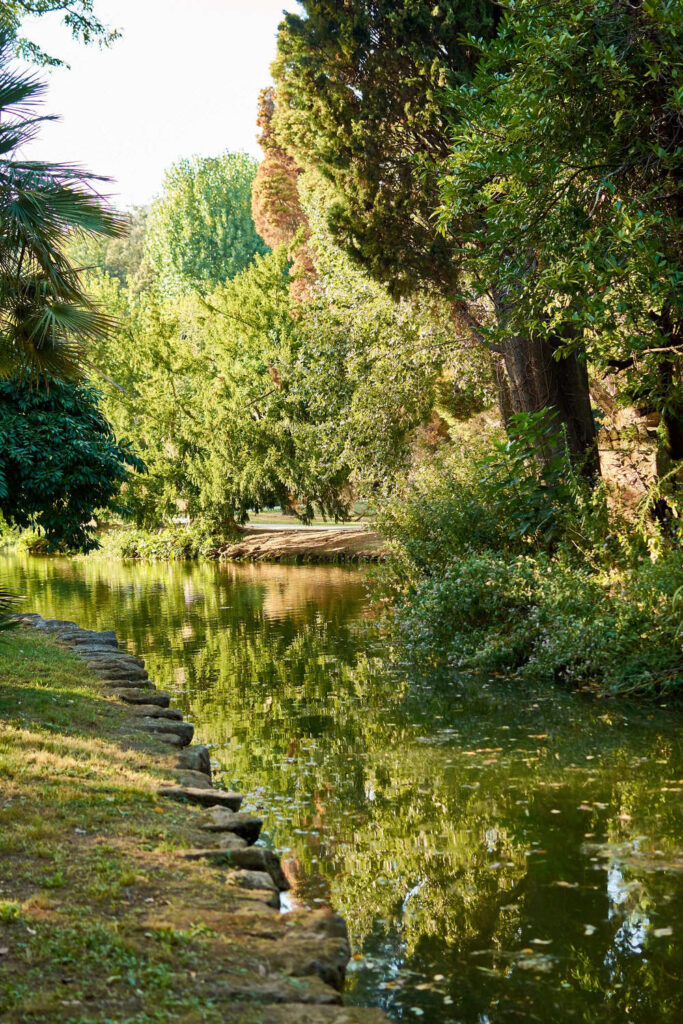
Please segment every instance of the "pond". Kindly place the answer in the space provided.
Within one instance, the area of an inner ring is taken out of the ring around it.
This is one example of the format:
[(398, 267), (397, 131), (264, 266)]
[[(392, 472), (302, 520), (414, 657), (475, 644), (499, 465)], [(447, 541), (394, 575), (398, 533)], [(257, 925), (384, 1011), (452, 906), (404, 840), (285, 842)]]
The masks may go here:
[(265, 820), (265, 841), (281, 848), (293, 888), (288, 899), (311, 905), (330, 904), (347, 918), (354, 950), (347, 989), (349, 1001), (382, 1006), (393, 1020), (440, 1024), (502, 1022), (663, 1022), (682, 1020), (683, 898), (681, 714), (671, 707), (588, 701), (559, 691), (527, 693), (503, 679), (447, 684), (413, 677), (381, 639), (370, 610), (363, 572), (339, 568), (109, 562), (103, 559), (40, 559), (0, 553), (0, 581), (26, 596), (25, 608), (97, 629), (114, 628), (123, 642), (146, 658), (151, 678), (172, 693), (212, 752), (222, 784), (241, 789)]

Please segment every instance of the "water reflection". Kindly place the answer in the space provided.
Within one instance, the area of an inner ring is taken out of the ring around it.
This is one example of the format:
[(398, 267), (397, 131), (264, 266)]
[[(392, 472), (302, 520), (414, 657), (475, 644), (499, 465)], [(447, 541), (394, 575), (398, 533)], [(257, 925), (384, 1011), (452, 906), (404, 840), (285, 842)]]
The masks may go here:
[(670, 709), (624, 712), (622, 706), (591, 704), (560, 694), (524, 695), (499, 681), (456, 689), (407, 678), (364, 617), (366, 603), (362, 573), (326, 568), (113, 564), (98, 560), (0, 559), (0, 575), (28, 596), (27, 606), (95, 628), (113, 628), (146, 657), (153, 679), (173, 689), (222, 768), (226, 784), (242, 787), (267, 819), (266, 841), (288, 849), (286, 862), (295, 900), (331, 903), (346, 915), (360, 959), (353, 962), (349, 990), (354, 1000), (382, 1005), (395, 1020), (436, 1022), (527, 1021), (672, 1021), (680, 1019), (681, 954), (676, 942), (683, 918), (680, 719)]

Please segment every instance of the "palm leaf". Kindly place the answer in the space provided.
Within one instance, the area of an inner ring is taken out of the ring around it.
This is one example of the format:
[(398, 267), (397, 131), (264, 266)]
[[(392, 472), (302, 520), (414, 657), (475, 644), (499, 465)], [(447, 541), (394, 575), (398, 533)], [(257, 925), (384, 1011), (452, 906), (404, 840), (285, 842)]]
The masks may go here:
[(45, 88), (35, 76), (12, 67), (10, 48), (0, 32), (0, 375), (4, 377), (27, 368), (37, 375), (78, 377), (82, 354), (89, 342), (105, 339), (116, 328), (116, 322), (94, 306), (83, 290), (81, 278), (66, 255), (66, 245), (71, 234), (116, 236), (125, 232), (125, 219), (108, 207), (99, 189), (109, 179), (93, 176), (75, 165), (19, 160), (16, 152), (36, 135), (47, 116), (35, 116), (34, 109)]
[(21, 599), (8, 593), (4, 588), (0, 588), (0, 633), (13, 628), (19, 624), (19, 620), (14, 618), (14, 609), (16, 605)]

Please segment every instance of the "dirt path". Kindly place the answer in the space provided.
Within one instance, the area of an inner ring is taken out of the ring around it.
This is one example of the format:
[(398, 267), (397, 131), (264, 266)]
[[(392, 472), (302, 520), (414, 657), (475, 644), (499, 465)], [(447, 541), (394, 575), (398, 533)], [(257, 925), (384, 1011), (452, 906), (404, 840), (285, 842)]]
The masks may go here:
[(307, 563), (375, 562), (382, 559), (384, 551), (383, 541), (376, 533), (362, 530), (330, 529), (318, 530), (314, 528), (302, 529), (269, 529), (262, 527), (256, 529), (245, 529), (243, 537), (237, 542), (225, 545), (218, 549), (218, 556), (221, 560)]

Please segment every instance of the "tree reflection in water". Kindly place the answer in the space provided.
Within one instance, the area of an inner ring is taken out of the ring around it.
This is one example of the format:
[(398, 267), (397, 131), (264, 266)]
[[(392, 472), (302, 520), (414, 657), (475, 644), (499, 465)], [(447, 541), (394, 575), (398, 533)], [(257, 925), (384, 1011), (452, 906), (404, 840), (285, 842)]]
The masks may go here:
[(146, 658), (152, 679), (173, 689), (222, 768), (226, 783), (242, 787), (266, 818), (266, 841), (284, 848), (294, 899), (330, 903), (347, 917), (360, 960), (352, 962), (350, 998), (383, 1005), (396, 1020), (446, 1022), (520, 1021), (672, 1021), (680, 1019), (681, 952), (676, 941), (683, 919), (680, 801), (683, 771), (677, 717), (668, 710), (628, 709), (622, 704), (589, 704), (560, 692), (526, 694), (504, 681), (454, 682), (412, 678), (367, 615), (363, 574), (336, 568), (113, 563), (96, 558), (73, 560), (3, 557), (0, 578), (27, 596), (27, 607), (92, 628), (112, 628)]

